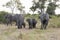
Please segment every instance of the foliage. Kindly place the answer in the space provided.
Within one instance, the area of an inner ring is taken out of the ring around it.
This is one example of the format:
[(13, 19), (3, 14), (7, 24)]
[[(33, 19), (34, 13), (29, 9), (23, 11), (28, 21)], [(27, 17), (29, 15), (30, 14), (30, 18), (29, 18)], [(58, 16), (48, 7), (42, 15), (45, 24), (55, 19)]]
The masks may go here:
[(1, 23), (5, 23), (4, 15), (5, 15), (9, 12), (0, 11), (0, 23), (3, 22)]
[(57, 5), (52, 2), (48, 4), (47, 11), (46, 12), (51, 15), (55, 15), (55, 10), (57, 6)]
[[(48, 28), (56, 28), (60, 27), (60, 16), (58, 15), (50, 15), (49, 24), (48, 23)], [(38, 14), (34, 14), (30, 15), (31, 14), (26, 14), (26, 18), (25, 16), (26, 20), (27, 18), (31, 18), (32, 15), (35, 19), (36, 19), (38, 23), (36, 24), (39, 26), (36, 26), (40, 28), (40, 19), (38, 17), (40, 16)]]
[(42, 12), (44, 10), (45, 6), (44, 7), (45, 3), (46, 0), (40, 0), (37, 2), (34, 1), (36, 0), (33, 0), (33, 5), (30, 9), (34, 12), (38, 7), (41, 11)]
[(36, 10), (36, 6), (32, 6), (30, 9), (34, 12)]
[(11, 0), (4, 5), (3, 6), (11, 9), (13, 15), (13, 13), (15, 8), (17, 8), (20, 12), (24, 7), (24, 5), (23, 7), (20, 1), (20, 0)]
[(55, 15), (51, 15), (52, 19), (49, 20), (49, 27), (53, 28), (57, 28), (60, 27), (60, 23), (59, 20), (60, 22), (60, 17), (58, 17)]
[(15, 0), (16, 6), (16, 8), (20, 11), (24, 10), (22, 9), (26, 7), (22, 6), (22, 4), (20, 0)]
[(4, 5), (2, 6), (5, 7), (10, 8), (13, 15), (13, 13), (15, 8), (15, 4), (14, 0), (11, 0)]
[(59, 15), (56, 16), (59, 17), (60, 17), (60, 13)]

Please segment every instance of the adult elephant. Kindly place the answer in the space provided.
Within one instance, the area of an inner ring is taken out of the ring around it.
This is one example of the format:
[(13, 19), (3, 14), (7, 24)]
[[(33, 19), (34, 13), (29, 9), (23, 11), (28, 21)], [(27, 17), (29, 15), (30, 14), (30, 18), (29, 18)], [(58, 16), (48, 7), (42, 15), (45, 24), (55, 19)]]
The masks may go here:
[(16, 22), (17, 27), (18, 25), (18, 29), (21, 29), (23, 25), (24, 29), (25, 27), (24, 17), (23, 14), (16, 14), (15, 16)]
[(12, 24), (12, 15), (10, 14), (6, 14), (4, 17), (6, 21), (7, 26), (9, 24), (13, 25)]
[(43, 13), (39, 16), (41, 23), (41, 29), (46, 29), (48, 24), (49, 19), (49, 15), (47, 13)]
[(12, 25), (12, 22), (15, 21), (17, 26), (18, 26), (18, 30), (20, 27), (21, 29), (23, 25), (25, 29), (25, 25), (24, 18), (23, 14), (17, 14), (13, 15), (9, 14), (7, 14), (3, 17), (5, 17), (7, 25), (10, 24)]
[(27, 21), (29, 25), (29, 29), (36, 28), (37, 21), (34, 19), (31, 18), (27, 19)]

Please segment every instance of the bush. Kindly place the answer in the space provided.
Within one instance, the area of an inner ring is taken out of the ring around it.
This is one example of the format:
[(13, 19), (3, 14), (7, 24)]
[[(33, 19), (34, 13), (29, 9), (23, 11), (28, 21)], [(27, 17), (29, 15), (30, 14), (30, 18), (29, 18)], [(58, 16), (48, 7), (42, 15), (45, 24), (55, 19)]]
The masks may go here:
[(7, 12), (1, 11), (0, 14), (0, 23), (5, 23), (6, 21), (4, 17), (5, 14), (6, 16)]

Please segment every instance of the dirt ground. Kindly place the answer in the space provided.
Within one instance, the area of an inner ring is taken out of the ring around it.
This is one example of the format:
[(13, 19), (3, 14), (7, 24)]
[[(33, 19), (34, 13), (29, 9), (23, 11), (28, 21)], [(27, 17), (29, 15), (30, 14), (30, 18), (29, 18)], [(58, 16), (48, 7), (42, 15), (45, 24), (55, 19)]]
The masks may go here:
[(60, 28), (48, 28), (45, 30), (40, 30), (40, 28), (32, 29), (24, 28), (26, 29), (22, 28), (24, 29), (17, 29), (17, 26), (12, 25), (14, 26), (9, 25), (9, 26), (2, 24), (0, 24), (0, 40), (60, 40)]

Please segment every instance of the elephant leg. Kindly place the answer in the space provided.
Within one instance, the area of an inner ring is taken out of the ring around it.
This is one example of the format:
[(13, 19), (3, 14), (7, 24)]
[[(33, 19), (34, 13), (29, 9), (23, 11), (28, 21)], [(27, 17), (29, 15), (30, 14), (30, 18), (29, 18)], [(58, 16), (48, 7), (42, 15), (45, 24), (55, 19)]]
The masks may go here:
[(21, 25), (20, 21), (17, 21), (18, 30), (19, 29), (23, 28), (22, 27), (22, 23)]
[(44, 27), (44, 24), (41, 24), (41, 29), (45, 28)]
[(7, 25), (8, 27), (8, 22)]
[(47, 25), (46, 26), (45, 24), (44, 29), (46, 29)]
[(23, 27), (25, 28), (25, 23), (23, 23)]
[(29, 25), (29, 29), (32, 29), (32, 25)]
[(48, 23), (47, 21), (44, 27), (44, 29), (46, 29), (48, 24)]
[(36, 28), (36, 26), (37, 25), (33, 24), (33, 28)]
[(10, 23), (12, 27), (12, 22), (10, 22)]
[(12, 22), (13, 21), (9, 20), (9, 23), (12, 27)]
[(20, 22), (20, 28), (19, 26), (20, 30), (22, 28), (22, 24)]
[(6, 22), (7, 27), (9, 22), (7, 19)]
[(21, 29), (23, 27), (19, 26), (18, 25), (18, 29)]
[(22, 25), (18, 28), (22, 29)]
[(18, 25), (18, 29), (21, 29), (22, 27), (22, 25)]

